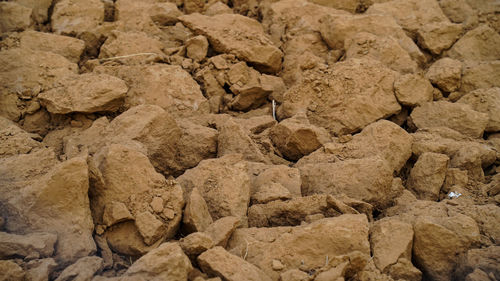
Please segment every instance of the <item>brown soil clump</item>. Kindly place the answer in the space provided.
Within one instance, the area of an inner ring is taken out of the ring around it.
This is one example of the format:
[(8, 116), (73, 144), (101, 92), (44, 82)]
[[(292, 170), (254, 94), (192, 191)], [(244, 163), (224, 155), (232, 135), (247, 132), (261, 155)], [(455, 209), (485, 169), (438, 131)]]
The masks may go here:
[(199, 281), (368, 281), (372, 280), (445, 281), (500, 281), (500, 4), (493, 0), (5, 0), (0, 1), (0, 280), (39, 281), (49, 280), (114, 281), (150, 280)]

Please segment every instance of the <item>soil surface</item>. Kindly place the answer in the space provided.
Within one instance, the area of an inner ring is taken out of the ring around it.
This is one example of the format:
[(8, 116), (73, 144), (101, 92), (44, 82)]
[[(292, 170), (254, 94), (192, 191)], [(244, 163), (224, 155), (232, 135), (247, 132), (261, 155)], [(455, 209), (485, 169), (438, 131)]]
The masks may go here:
[(9, 0), (0, 2), (0, 280), (69, 281), (143, 280), (236, 281), (343, 281), (396, 280), (421, 281), (500, 281), (500, 1), (492, 0)]

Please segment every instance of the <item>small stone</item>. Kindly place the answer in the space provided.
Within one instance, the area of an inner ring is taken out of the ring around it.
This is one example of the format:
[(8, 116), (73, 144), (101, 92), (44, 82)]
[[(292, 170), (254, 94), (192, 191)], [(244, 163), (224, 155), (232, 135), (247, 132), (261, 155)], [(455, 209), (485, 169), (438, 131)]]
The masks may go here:
[(296, 167), (301, 166), (306, 163), (314, 164), (319, 163), (330, 163), (339, 162), (338, 160), (358, 159), (378, 155), (385, 159), (391, 168), (397, 172), (401, 170), (412, 154), (411, 148), (412, 148), (413, 137), (395, 123), (387, 120), (380, 120), (364, 128), (360, 133), (353, 136), (351, 141), (344, 143), (334, 141), (324, 144), (324, 147), (301, 159)]
[(325, 215), (324, 215), (320, 213), (316, 214), (307, 215), (304, 220), (307, 223), (311, 223), (325, 218)]
[(373, 15), (378, 14), (383, 14), (395, 19), (395, 20), (406, 32), (409, 38), (415, 38), (418, 31), (428, 24), (436, 23), (443, 23), (450, 22), (439, 6), (438, 1), (434, 0), (397, 0), (395, 1), (373, 1), (377, 3), (370, 6), (365, 13)]
[(75, 128), (79, 128), (83, 127), (83, 122), (81, 121), (75, 120), (71, 120), (70, 124), (72, 128), (73, 127)]
[(54, 257), (63, 266), (73, 262), (83, 256), (88, 256), (97, 250), (92, 236), (94, 228), (94, 224), (89, 205), (89, 168), (87, 164), (87, 157), (75, 157), (63, 162), (59, 162), (52, 148), (32, 150), (29, 154), (22, 154), (0, 159), (0, 200), (2, 207), (8, 209), (8, 222), (5, 227), (7, 232), (49, 232), (57, 235)]
[(471, 1), (465, 0), (440, 0), (439, 4), (445, 15), (449, 18), (451, 22), (456, 23), (462, 23), (466, 29), (472, 28), (478, 24), (478, 18), (477, 11), (472, 8), (468, 3), (471, 3)]
[(208, 7), (205, 11), (204, 14), (208, 16), (213, 16), (219, 14), (229, 14), (233, 13), (232, 9), (225, 4), (219, 1), (216, 2)]
[(301, 197), (301, 180), (299, 170), (296, 168), (291, 168), (287, 166), (283, 165), (274, 165), (268, 167), (258, 175), (253, 183), (257, 190), (263, 185), (267, 185), (271, 183), (277, 183), (281, 185), (287, 189), (290, 193), (292, 197)]
[(450, 159), (447, 155), (429, 152), (425, 152), (419, 157), (415, 165), (411, 171), (408, 183), (409, 188), (415, 191), (417, 198), (424, 200), (437, 200), (439, 196), (440, 191), (445, 179), (447, 169)]
[(183, 238), (179, 241), (181, 247), (186, 254), (191, 258), (195, 258), (202, 253), (209, 249), (213, 248), (215, 245), (212, 239), (208, 234), (201, 232), (195, 232)]
[[(41, 90), (47, 91), (60, 84), (59, 81), (66, 81), (68, 78), (77, 76), (78, 70), (78, 65), (70, 62), (62, 56), (51, 52), (35, 51), (24, 48), (12, 48), (0, 51), (0, 90), (2, 93), (0, 96), (0, 115), (5, 117), (14, 121), (18, 121), (23, 111), (17, 106), (20, 101), (19, 96), (25, 98), (38, 96)], [(12, 3), (10, 2), (0, 2), (0, 4), (5, 3)]]
[[(329, 14), (322, 18), (320, 25), (321, 36), (331, 49), (340, 49), (344, 48), (344, 44), (346, 39), (360, 32), (366, 32), (381, 36), (387, 36), (388, 34), (395, 39), (403, 49), (407, 51), (411, 58), (420, 63), (426, 59), (417, 46), (404, 30), (394, 17), (384, 12), (374, 11), (373, 15), (365, 13), (361, 15), (339, 15)], [(394, 5), (393, 1), (384, 4)], [(425, 13), (428, 13), (429, 8), (425, 7)], [(416, 17), (408, 15), (408, 18), (412, 19)], [(404, 3), (402, 0), (398, 3)], [(398, 10), (397, 12), (402, 12)]]
[(407, 74), (400, 77), (395, 81), (394, 85), (396, 96), (399, 102), (404, 105), (414, 107), (433, 100), (433, 87), (429, 81), (425, 78), (419, 75), (415, 74)]
[(163, 213), (167, 219), (171, 220), (172, 219), (175, 217), (175, 211), (169, 208), (165, 208), (163, 211)]
[(310, 273), (312, 269), (317, 270), (325, 265), (325, 261), (327, 254), (332, 262), (336, 256), (348, 255), (351, 262), (355, 259), (365, 264), (370, 259), (369, 224), (365, 214), (345, 214), (337, 217), (323, 219), (303, 226), (283, 227), (239, 228), (233, 234), (229, 243), (228, 248), (231, 253), (243, 256), (248, 248), (248, 254), (245, 259), (259, 268), (274, 280), (279, 280), (280, 271), (276, 271), (272, 268), (273, 260), (278, 260), (286, 267), (283, 272), (296, 267)]
[(207, 227), (205, 231), (213, 240), (216, 246), (226, 247), (229, 239), (239, 224), (240, 222), (239, 218), (230, 216), (219, 219)]
[(0, 271), (1, 273), (0, 280), (5, 281), (24, 281), (25, 273), (20, 266), (13, 262), (14, 261), (6, 260), (0, 260)]
[(140, 233), (144, 240), (147, 245), (151, 245), (159, 239), (163, 233), (164, 227), (163, 223), (157, 219), (154, 215), (147, 211), (141, 213), (136, 216), (135, 224)]
[(106, 237), (99, 235), (94, 235), (94, 239), (99, 250), (100, 254), (103, 260), (103, 268), (108, 269), (112, 267), (114, 263), (113, 258), (113, 253), (110, 248), (107, 240)]
[(40, 108), (41, 107), (39, 102), (31, 102), (26, 109), (26, 113), (31, 114), (33, 114), (39, 110)]
[(434, 88), (433, 93), (433, 100), (435, 101), (439, 101), (444, 99), (443, 93), (438, 89), (436, 88)]
[(111, 204), (107, 204), (105, 207), (103, 215), (103, 222), (107, 225), (105, 226), (110, 226), (120, 222), (133, 219), (133, 218), (125, 204), (120, 202), (112, 202)]
[(251, 195), (251, 200), (256, 203), (263, 204), (276, 200), (284, 200), (293, 198), (290, 191), (284, 187), (279, 183), (270, 182), (272, 183), (261, 185), (255, 194)]
[(270, 85), (268, 83), (269, 81), (265, 79), (261, 79), (263, 75), (253, 68), (248, 66), (245, 62), (240, 62), (231, 66), (227, 74), (231, 91), (235, 96), (228, 103), (229, 107), (234, 110), (238, 110), (247, 111), (251, 109), (256, 109), (265, 103), (271, 93), (275, 89)]
[(97, 225), (95, 228), (96, 233), (99, 235), (105, 234), (104, 233), (106, 230), (106, 226), (102, 225)]
[(25, 7), (13, 2), (0, 2), (0, 33), (17, 31), (21, 31), (29, 27), (31, 20), (32, 9)]
[(390, 276), (395, 280), (420, 281), (422, 280), (422, 272), (413, 265), (411, 261), (405, 258), (400, 258), (397, 263), (393, 264), (389, 269), (388, 275)]
[(279, 271), (280, 270), (284, 269), (285, 267), (281, 262), (281, 261), (274, 259), (272, 261), (272, 266), (273, 270)]
[(99, 257), (95, 256), (85, 257), (81, 258), (76, 262), (65, 269), (59, 276), (55, 281), (79, 280), (90, 280), (94, 275), (98, 271), (102, 268), (103, 263), (103, 259)]
[(449, 58), (442, 58), (433, 63), (428, 70), (425, 76), (435, 85), (445, 92), (452, 92), (457, 90), (460, 86), (462, 70), (462, 64), (460, 61)]
[(446, 175), (442, 190), (445, 194), (450, 192), (452, 187), (454, 186), (458, 186), (463, 188), (467, 186), (468, 180), (468, 172), (457, 168), (449, 168), (446, 173)]
[(195, 61), (199, 61), (203, 60), (206, 56), (208, 51), (209, 44), (207, 39), (205, 36), (199, 35), (200, 36), (193, 37), (186, 41), (186, 45), (187, 57), (192, 59)]
[(306, 273), (298, 269), (291, 269), (281, 274), (280, 275), (280, 280), (285, 281), (308, 281), (309, 279), (309, 275)]
[[(111, 75), (126, 81), (128, 86), (130, 87), (125, 98), (125, 103), (126, 107), (144, 104), (156, 105), (173, 114), (182, 114), (203, 109), (203, 105), (206, 100), (201, 93), (200, 87), (188, 72), (184, 70), (178, 65), (160, 64), (154, 64), (150, 65), (105, 65), (96, 67), (93, 72)], [(141, 40), (136, 41), (141, 43)]]
[(187, 201), (184, 213), (183, 220), (183, 226), (185, 230), (189, 233), (200, 231), (204, 231), (213, 221), (208, 209), (207, 205), (204, 199), (201, 195), (198, 188), (194, 188), (191, 193)]
[(26, 280), (35, 281), (44, 281), (48, 280), (51, 273), (57, 268), (57, 264), (54, 259), (50, 258), (34, 260), (27, 263)]
[(183, 0), (185, 14), (197, 13), (201, 13), (204, 9), (205, 5), (205, 0)]
[[(160, 197), (154, 197), (151, 203), (150, 204), (154, 212), (158, 213), (162, 212), (164, 208), (163, 207), (163, 199)], [(166, 216), (170, 219), (171, 219), (174, 217), (170, 218), (171, 213), (167, 214), (168, 213), (164, 212), (165, 216)], [(173, 210), (169, 209), (169, 210), (173, 212)], [(175, 215), (175, 214), (176, 213), (172, 214)]]
[(346, 143), (352, 140), (353, 138), (354, 137), (350, 134), (346, 134), (348, 135), (343, 135), (338, 138), (338, 141), (341, 143)]

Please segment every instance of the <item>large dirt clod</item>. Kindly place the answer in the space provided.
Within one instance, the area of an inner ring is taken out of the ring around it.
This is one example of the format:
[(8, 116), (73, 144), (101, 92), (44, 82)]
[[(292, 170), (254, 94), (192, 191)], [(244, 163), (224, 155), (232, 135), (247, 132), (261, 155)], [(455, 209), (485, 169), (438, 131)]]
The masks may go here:
[(84, 74), (79, 76), (75, 79), (63, 82), (62, 86), (42, 93), (38, 96), (42, 106), (46, 107), (49, 112), (57, 114), (65, 114), (75, 112), (87, 113), (102, 112), (106, 111), (111, 112), (116, 111), (122, 104), (128, 89), (124, 81), (114, 77), (106, 75)]
[[(401, 47), (406, 50), (413, 60), (420, 64), (426, 61), (424, 56), (415, 43), (407, 36), (405, 32), (392, 16), (376, 13), (371, 14), (355, 15), (328, 15), (323, 17), (320, 27), (321, 35), (330, 48), (341, 50), (344, 48), (345, 40), (357, 33), (364, 32), (372, 33), (376, 35), (383, 36), (390, 34), (390, 36), (397, 40)], [(404, 1), (399, 1), (400, 3), (404, 3)]]
[(25, 154), (31, 152), (31, 151), (41, 147), (40, 143), (33, 139), (35, 136), (28, 133), (20, 128), (13, 122), (5, 118), (0, 117), (0, 140), (2, 141), (2, 145), (0, 148), (0, 158), (18, 155), (19, 154)]
[(199, 85), (193, 80), (189, 74), (178, 66), (159, 64), (144, 66), (97, 66), (93, 71), (97, 73), (112, 75), (125, 81), (129, 89), (125, 98), (125, 107), (131, 107), (143, 104), (155, 105), (160, 107), (172, 114), (180, 116), (189, 114), (193, 112), (205, 112), (206, 100), (201, 93)]
[(104, 3), (99, 0), (92, 0), (88, 1), (84, 0), (64, 0), (62, 1), (57, 1), (52, 14), (51, 21), (51, 25), (54, 32), (58, 34), (75, 35), (80, 35), (86, 32), (93, 32), (104, 20)]
[[(402, 277), (401, 268), (406, 266), (413, 267), (410, 262), (413, 243), (413, 238), (414, 234), (412, 225), (399, 220), (391, 218), (387, 218), (374, 223), (370, 230), (370, 241), (374, 259), (374, 263), (381, 272), (385, 272), (394, 278)], [(403, 270), (406, 272), (419, 271), (415, 267), (414, 270)], [(421, 278), (417, 273), (414, 280)]]
[(50, 257), (54, 252), (54, 246), (57, 240), (57, 235), (49, 233), (32, 233), (25, 235), (19, 235), (0, 232), (0, 255), (2, 259), (13, 257), (27, 257), (31, 258), (38, 257)]
[(301, 117), (297, 116), (293, 118), (286, 119), (281, 122), (272, 128), (270, 134), (271, 139), (278, 150), (282, 153), (284, 157), (292, 161), (296, 161), (314, 151), (330, 140), (328, 133), (323, 128), (319, 128), (313, 125), (311, 125), (305, 116)]
[(213, 223), (213, 220), (208, 210), (208, 206), (200, 193), (197, 188), (193, 188), (187, 200), (186, 206), (184, 211), (183, 220), (183, 226), (185, 230), (189, 233), (196, 232), (201, 232), (205, 230), (209, 225)]
[(326, 143), (323, 148), (319, 149), (308, 156), (303, 157), (297, 164), (297, 166), (304, 164), (329, 163), (342, 161), (350, 159), (358, 159), (375, 156), (385, 159), (389, 166), (396, 172), (401, 170), (411, 155), (413, 140), (412, 136), (395, 124), (386, 120), (381, 120), (371, 124), (363, 129), (360, 133), (345, 139), (337, 139), (330, 143)]
[(246, 171), (247, 163), (241, 159), (241, 155), (235, 154), (231, 154), (217, 159), (203, 160), (197, 167), (187, 171), (177, 179), (179, 183), (187, 194), (196, 187), (200, 192), (207, 204), (209, 212), (214, 220), (229, 216), (235, 216), (245, 221), (248, 205), (250, 201), (250, 180)]
[(32, 9), (23, 6), (14, 2), (4, 2), (0, 4), (0, 33), (18, 31), (22, 31), (28, 28), (31, 23), (31, 19)]
[(239, 15), (227, 14), (216, 15), (212, 17), (196, 14), (183, 16), (179, 18), (184, 24), (195, 32), (206, 36), (214, 50), (220, 53), (230, 53), (266, 72), (274, 73), (278, 71), (281, 66), (282, 52), (277, 48), (273, 44), (265, 34), (263, 29), (259, 22)]
[(85, 48), (85, 43), (81, 40), (75, 38), (47, 33), (38, 32), (32, 31), (27, 31), (22, 33), (20, 37), (20, 48), (26, 48), (31, 49), (35, 51), (40, 51), (51, 52), (63, 56), (72, 62), (77, 63), (79, 62)]
[(392, 199), (389, 195), (391, 188), (393, 171), (389, 166), (386, 161), (378, 157), (370, 157), (368, 158), (348, 160), (334, 163), (305, 164), (299, 167), (302, 181), (302, 192), (304, 195), (319, 194), (328, 194), (337, 195), (344, 194), (352, 198), (365, 201), (373, 205), (377, 208), (382, 208), (390, 203)]
[[(111, 240), (117, 240), (119, 237), (110, 237), (121, 234), (118, 228), (128, 226), (121, 221), (133, 221), (136, 228), (140, 235), (139, 240), (135, 241), (129, 237), (130, 249), (135, 248), (131, 245), (145, 245), (135, 250), (138, 252), (125, 252), (124, 254), (134, 255), (140, 253), (145, 253), (144, 249), (158, 241), (172, 238), (178, 230), (184, 205), (184, 201), (180, 185), (169, 184), (162, 175), (156, 172), (146, 156), (138, 151), (126, 146), (116, 144), (105, 148), (94, 156), (93, 183), (90, 192), (91, 205), (94, 218), (96, 224), (103, 224), (113, 229), (106, 236)], [(126, 178), (119, 176), (126, 174)]]
[(449, 162), (449, 157), (443, 154), (440, 154), (429, 152), (420, 155), (412, 170), (408, 179), (408, 187), (413, 190), (414, 190), (418, 198), (424, 200), (432, 200), (436, 201), (439, 197), (442, 186), (444, 182)]
[(405, 49), (401, 47), (401, 46), (396, 39), (390, 36), (377, 35), (367, 32), (359, 32), (350, 37), (347, 38), (345, 42), (346, 56), (347, 59), (352, 58), (361, 58), (366, 57), (381, 61), (385, 65), (393, 70), (404, 73), (415, 73), (419, 68), (417, 62), (413, 60)]
[(489, 120), (485, 129), (486, 132), (495, 132), (500, 131), (500, 88), (492, 88), (488, 89), (482, 89), (476, 90), (465, 95), (457, 102), (471, 105), (474, 110), (488, 114)]
[(59, 163), (54, 154), (49, 148), (28, 154), (14, 156), (0, 160), (0, 172), (3, 176), (0, 182), (1, 193), (2, 213), (9, 218), (5, 227), (7, 231), (15, 233), (36, 232), (49, 232), (57, 234), (57, 239), (55, 256), (60, 263), (65, 264), (73, 262), (79, 258), (95, 253), (96, 247), (92, 236), (93, 228), (93, 221), (90, 213), (88, 193), (89, 185), (88, 167), (85, 158), (78, 157)]
[(469, 62), (465, 64), (463, 69), (462, 76), (462, 87), (459, 89), (463, 92), (467, 92), (482, 88), (500, 87), (500, 70), (500, 60), (492, 60), (494, 61), (473, 62)]
[(460, 61), (454, 60), (450, 58), (442, 58), (430, 66), (425, 76), (434, 84), (442, 90), (446, 92), (451, 92), (455, 91), (460, 88), (461, 79), (462, 71), (462, 64)]
[(265, 273), (254, 265), (248, 262), (243, 259), (228, 252), (223, 247), (216, 247), (205, 252), (198, 257), (198, 262), (203, 270), (209, 274), (221, 277), (225, 280), (232, 281), (242, 280), (255, 281), (260, 280), (267, 281), (271, 280)]
[(398, 102), (404, 105), (414, 107), (429, 102), (433, 100), (433, 93), (434, 89), (429, 81), (425, 78), (419, 75), (407, 74), (398, 78), (395, 82), (394, 86), (396, 95)]
[(191, 263), (180, 247), (177, 243), (165, 243), (156, 248), (136, 261), (132, 266), (128, 268), (124, 275), (124, 280), (164, 280), (181, 281), (186, 280), (189, 273), (192, 269)]
[(478, 138), (482, 136), (488, 122), (488, 115), (477, 111), (473, 110), (471, 106), (464, 104), (445, 102), (447, 101), (439, 101), (426, 103), (414, 110), (411, 115), (412, 120), (419, 129), (438, 127), (447, 127), (468, 136)]
[(343, 215), (339, 217), (323, 219), (304, 226), (288, 227), (258, 228), (237, 229), (229, 242), (230, 252), (241, 257), (256, 265), (274, 280), (278, 280), (279, 274), (273, 267), (274, 259), (284, 266), (279, 270), (284, 272), (291, 269), (300, 269), (306, 271), (324, 266), (327, 255), (332, 260), (337, 256), (348, 255), (356, 251), (368, 257), (370, 250), (368, 239), (368, 222), (365, 215)]
[(387, 117), (398, 112), (401, 108), (394, 94), (394, 82), (396, 78), (396, 73), (375, 60), (361, 59), (352, 59), (347, 61), (338, 63), (331, 68), (322, 70), (318, 69), (311, 70), (301, 82), (288, 90), (284, 95), (284, 101), (278, 113), (284, 118), (293, 116), (298, 113), (305, 113), (312, 125), (323, 127), (331, 134), (342, 135), (356, 132), (373, 122), (381, 118)]
[(485, 25), (481, 25), (475, 29), (468, 32), (449, 50), (448, 55), (452, 58), (463, 60), (474, 60), (479, 61), (496, 60), (500, 59), (500, 51), (493, 46), (500, 44), (500, 35), (492, 29)]
[(29, 106), (41, 91), (42, 92), (55, 87), (57, 82), (61, 81), (67, 78), (74, 78), (77, 74), (78, 66), (60, 55), (49, 52), (35, 51), (24, 48), (16, 48), (0, 51), (0, 90), (2, 93), (0, 96), (0, 115), (14, 121), (19, 121), (22, 115), (26, 113)]

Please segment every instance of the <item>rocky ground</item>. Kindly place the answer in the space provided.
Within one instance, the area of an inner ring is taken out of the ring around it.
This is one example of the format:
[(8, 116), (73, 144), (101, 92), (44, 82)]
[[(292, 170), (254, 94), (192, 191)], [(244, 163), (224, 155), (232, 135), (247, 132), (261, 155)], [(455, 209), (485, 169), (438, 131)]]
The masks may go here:
[(0, 280), (192, 280), (279, 280), (283, 281), (316, 280), (435, 280), (500, 281), (500, 1), (494, 0), (213, 0), (13, 0), (0, 3)]

